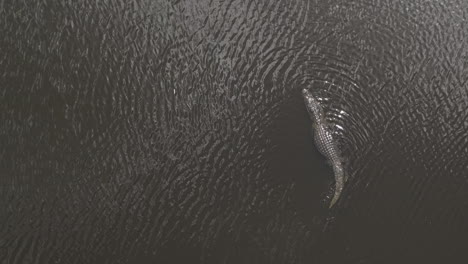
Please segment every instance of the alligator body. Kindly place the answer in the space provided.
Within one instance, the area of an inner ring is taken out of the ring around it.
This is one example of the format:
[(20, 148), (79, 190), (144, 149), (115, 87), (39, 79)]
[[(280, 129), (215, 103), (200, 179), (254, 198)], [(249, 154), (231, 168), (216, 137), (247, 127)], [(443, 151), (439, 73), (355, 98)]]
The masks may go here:
[(316, 146), (321, 153), (329, 162), (333, 168), (335, 180), (335, 189), (333, 197), (330, 203), (330, 208), (336, 203), (340, 196), (345, 183), (345, 174), (339, 150), (334, 140), (326, 120), (324, 112), (318, 101), (315, 98), (309, 90), (303, 88), (303, 95), (308, 113), (313, 122), (313, 127), (314, 141)]

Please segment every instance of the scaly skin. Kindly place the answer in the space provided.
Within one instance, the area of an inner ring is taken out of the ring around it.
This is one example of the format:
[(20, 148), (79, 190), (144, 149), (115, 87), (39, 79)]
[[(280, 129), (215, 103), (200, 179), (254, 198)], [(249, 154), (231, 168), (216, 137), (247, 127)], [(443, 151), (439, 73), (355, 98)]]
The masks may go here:
[(314, 139), (316, 145), (318, 149), (327, 159), (330, 163), (332, 165), (335, 177), (335, 190), (334, 195), (330, 203), (330, 208), (336, 203), (340, 196), (344, 186), (345, 180), (344, 170), (338, 148), (333, 139), (333, 137), (327, 126), (327, 124), (323, 110), (318, 101), (317, 101), (309, 90), (303, 88), (302, 92), (309, 115), (313, 121)]

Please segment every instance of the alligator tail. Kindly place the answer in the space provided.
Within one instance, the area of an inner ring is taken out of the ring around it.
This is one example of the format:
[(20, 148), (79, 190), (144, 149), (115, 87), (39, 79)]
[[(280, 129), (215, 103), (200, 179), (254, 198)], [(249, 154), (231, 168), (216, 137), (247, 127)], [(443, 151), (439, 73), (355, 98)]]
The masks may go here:
[(333, 164), (333, 168), (335, 177), (335, 189), (333, 197), (330, 203), (330, 208), (334, 206), (334, 205), (338, 200), (341, 195), (345, 182), (345, 177), (344, 170), (341, 163), (340, 162), (336, 162)]

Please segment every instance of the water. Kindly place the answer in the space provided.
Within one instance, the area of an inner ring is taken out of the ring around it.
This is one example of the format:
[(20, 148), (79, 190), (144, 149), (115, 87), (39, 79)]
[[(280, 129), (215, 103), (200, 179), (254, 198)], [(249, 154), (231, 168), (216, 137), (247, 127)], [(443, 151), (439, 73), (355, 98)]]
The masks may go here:
[[(301, 1), (95, 1), (4, 1), (0, 1), (0, 164), (1, 197), (0, 216), (0, 263), (314, 263), (376, 263), (414, 259), (440, 262), (466, 257), (463, 243), (467, 229), (467, 107), (468, 53), (467, 4), (462, 1)], [(309, 121), (300, 92), (304, 86), (313, 86), (326, 111), (351, 175), (341, 199), (332, 211), (327, 208), (334, 173), (314, 147)]]

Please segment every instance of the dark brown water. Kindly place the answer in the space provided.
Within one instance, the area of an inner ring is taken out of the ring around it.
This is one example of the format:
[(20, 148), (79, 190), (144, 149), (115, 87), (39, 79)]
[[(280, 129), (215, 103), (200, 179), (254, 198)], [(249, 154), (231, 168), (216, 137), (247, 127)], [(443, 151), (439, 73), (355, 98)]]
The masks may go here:
[[(372, 263), (465, 263), (468, 259), (468, 137), (468, 3), (464, 1), (344, 1), (261, 1), (188, 1), (98, 1), (0, 0), (0, 263)], [(324, 106), (345, 160), (349, 179), (339, 203), (329, 211), (328, 204), (333, 188), (333, 172), (313, 144), (309, 119), (300, 92), (303, 87), (311, 87)]]

